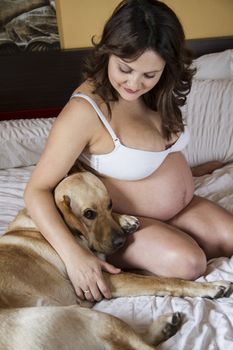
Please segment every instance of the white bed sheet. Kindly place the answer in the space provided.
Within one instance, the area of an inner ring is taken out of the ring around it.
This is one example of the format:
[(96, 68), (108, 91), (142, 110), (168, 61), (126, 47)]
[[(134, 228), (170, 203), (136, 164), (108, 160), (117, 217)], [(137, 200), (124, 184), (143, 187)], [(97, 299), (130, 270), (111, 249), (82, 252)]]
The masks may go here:
[[(162, 350), (229, 350), (233, 350), (233, 296), (216, 300), (210, 300), (199, 298), (180, 298), (179, 297), (142, 297), (120, 298), (101, 301), (95, 305), (95, 309), (115, 315), (124, 320), (139, 332), (154, 319), (163, 314), (178, 311), (184, 314), (184, 321), (182, 327), (176, 335), (158, 347), (158, 349)], [(23, 191), (33, 168), (34, 167), (24, 167), (0, 170), (0, 235), (4, 232), (10, 222), (14, 217), (18, 210), (24, 206), (23, 199)], [(233, 163), (227, 165), (223, 168), (215, 171), (212, 175), (206, 175), (195, 179), (196, 193), (206, 197), (218, 203), (233, 213)], [(209, 262), (206, 274), (197, 280), (202, 281), (228, 280), (233, 282), (233, 256), (231, 259), (225, 258), (214, 259)]]

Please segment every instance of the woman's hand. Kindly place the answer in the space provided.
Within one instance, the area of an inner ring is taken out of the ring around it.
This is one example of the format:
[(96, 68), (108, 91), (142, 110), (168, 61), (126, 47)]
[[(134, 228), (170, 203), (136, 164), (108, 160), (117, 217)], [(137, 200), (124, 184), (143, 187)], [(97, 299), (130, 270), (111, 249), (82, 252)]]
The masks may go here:
[(69, 256), (69, 262), (65, 262), (66, 267), (68, 275), (72, 283), (76, 293), (79, 298), (83, 300), (85, 299), (89, 301), (100, 301), (103, 297), (108, 299), (111, 298), (111, 292), (106, 284), (103, 276), (102, 271), (103, 270), (112, 274), (118, 274), (121, 270), (106, 262), (101, 260), (94, 255), (90, 252), (83, 249), (78, 248), (78, 252), (72, 252)]

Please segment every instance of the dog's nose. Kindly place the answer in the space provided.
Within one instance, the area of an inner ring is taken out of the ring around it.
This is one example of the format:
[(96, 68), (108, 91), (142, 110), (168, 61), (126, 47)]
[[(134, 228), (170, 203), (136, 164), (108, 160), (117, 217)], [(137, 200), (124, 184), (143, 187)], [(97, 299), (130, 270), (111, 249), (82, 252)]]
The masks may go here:
[(112, 242), (114, 248), (117, 249), (121, 248), (124, 245), (125, 241), (125, 237), (123, 236), (116, 235), (118, 236), (113, 237)]

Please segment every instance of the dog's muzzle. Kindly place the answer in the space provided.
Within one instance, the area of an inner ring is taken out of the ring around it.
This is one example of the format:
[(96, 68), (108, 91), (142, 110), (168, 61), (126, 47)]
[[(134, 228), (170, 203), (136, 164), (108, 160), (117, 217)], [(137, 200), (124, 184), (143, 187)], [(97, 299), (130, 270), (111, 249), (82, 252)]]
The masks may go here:
[(112, 235), (112, 245), (115, 251), (116, 250), (117, 250), (121, 248), (124, 244), (126, 240), (126, 237), (124, 235), (120, 235), (118, 232), (114, 232)]

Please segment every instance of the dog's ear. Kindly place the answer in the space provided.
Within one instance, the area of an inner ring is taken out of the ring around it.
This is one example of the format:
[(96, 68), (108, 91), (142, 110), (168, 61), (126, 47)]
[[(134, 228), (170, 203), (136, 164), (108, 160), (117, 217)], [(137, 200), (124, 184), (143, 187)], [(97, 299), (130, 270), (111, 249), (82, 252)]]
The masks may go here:
[(73, 228), (79, 231), (80, 231), (81, 234), (88, 239), (88, 232), (86, 228), (79, 218), (77, 218), (73, 212), (70, 204), (70, 200), (69, 196), (65, 195), (63, 196), (63, 200), (58, 203), (57, 204), (57, 205), (61, 212), (63, 216), (65, 221), (70, 228)]

